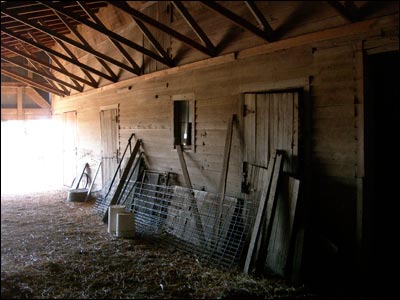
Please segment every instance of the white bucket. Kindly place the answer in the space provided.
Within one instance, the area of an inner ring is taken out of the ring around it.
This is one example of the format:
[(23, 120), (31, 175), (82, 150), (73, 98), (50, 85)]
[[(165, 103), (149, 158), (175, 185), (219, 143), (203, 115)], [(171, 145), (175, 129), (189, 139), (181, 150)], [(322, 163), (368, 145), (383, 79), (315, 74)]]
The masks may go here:
[(135, 227), (134, 216), (133, 212), (118, 212), (117, 214), (116, 229), (116, 235), (117, 237), (130, 238), (135, 236)]
[(125, 212), (125, 206), (123, 205), (110, 205), (108, 211), (108, 233), (115, 234), (116, 232), (116, 217), (117, 213), (121, 212)]

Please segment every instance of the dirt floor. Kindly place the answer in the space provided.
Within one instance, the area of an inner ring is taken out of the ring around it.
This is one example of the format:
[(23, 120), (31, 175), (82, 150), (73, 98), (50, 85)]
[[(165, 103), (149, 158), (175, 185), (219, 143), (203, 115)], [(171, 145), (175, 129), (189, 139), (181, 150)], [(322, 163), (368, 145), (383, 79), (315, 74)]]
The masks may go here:
[(294, 287), (277, 278), (257, 278), (245, 275), (237, 271), (228, 272), (210, 267), (193, 256), (181, 252), (171, 247), (157, 244), (139, 237), (131, 239), (118, 239), (107, 233), (107, 227), (98, 215), (93, 212), (91, 203), (67, 202), (67, 191), (55, 191), (45, 193), (17, 196), (1, 196), (1, 299), (49, 298), (78, 299), (96, 298), (121, 299), (156, 298), (188, 298), (272, 299), (315, 298), (302, 287)]

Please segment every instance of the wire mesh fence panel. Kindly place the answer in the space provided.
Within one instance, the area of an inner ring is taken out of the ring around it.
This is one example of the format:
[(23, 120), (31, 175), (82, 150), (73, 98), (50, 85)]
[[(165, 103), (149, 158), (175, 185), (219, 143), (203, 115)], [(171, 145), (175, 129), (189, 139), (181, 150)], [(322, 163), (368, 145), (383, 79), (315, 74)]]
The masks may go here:
[[(103, 191), (102, 195), (96, 199), (93, 208), (95, 212), (102, 216), (105, 214), (120, 183), (120, 179), (118, 177), (115, 173), (115, 179), (107, 183), (106, 187)], [(123, 203), (127, 200), (129, 193), (132, 189), (135, 183), (138, 179), (140, 175), (140, 165), (142, 161), (142, 154), (141, 152), (136, 160), (134, 167), (130, 169), (127, 178), (124, 183), (122, 192), (117, 201), (117, 203)], [(117, 173), (119, 172), (117, 169)]]
[(130, 198), (126, 203), (128, 210), (133, 211), (137, 233), (174, 245), (181, 249), (195, 254), (218, 266), (229, 267), (238, 262), (243, 250), (246, 239), (254, 212), (250, 211), (251, 205), (244, 205), (244, 200), (226, 196), (221, 201), (222, 195), (203, 191), (194, 190), (179, 186), (170, 186), (140, 182), (136, 182), (133, 187), (134, 192), (130, 194)]
[(100, 215), (104, 215), (104, 214), (108, 208), (110, 202), (116, 190), (119, 183), (119, 180), (115, 180), (112, 186), (111, 187), (109, 182), (107, 188), (103, 190), (101, 195), (96, 199), (93, 208), (93, 210)]

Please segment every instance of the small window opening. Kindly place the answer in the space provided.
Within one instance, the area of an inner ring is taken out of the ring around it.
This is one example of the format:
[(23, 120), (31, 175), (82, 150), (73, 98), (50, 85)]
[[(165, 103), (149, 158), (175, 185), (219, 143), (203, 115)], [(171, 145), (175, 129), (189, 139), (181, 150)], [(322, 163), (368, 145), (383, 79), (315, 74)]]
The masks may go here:
[(182, 145), (184, 149), (192, 149), (193, 144), (193, 101), (187, 100), (175, 100), (174, 103), (174, 149), (176, 145)]

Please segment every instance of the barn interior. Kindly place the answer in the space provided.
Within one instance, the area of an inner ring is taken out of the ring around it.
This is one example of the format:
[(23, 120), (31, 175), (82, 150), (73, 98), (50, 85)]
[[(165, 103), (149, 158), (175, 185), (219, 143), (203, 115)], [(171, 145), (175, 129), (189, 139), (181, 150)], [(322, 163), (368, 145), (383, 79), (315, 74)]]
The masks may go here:
[(394, 133), (399, 113), (399, 1), (1, 1), (1, 298), (27, 299), (40, 298), (115, 298), (332, 299), (338, 297), (377, 298), (396, 295), (395, 264), (398, 255), (393, 245), (396, 225), (395, 194), (396, 178)]

